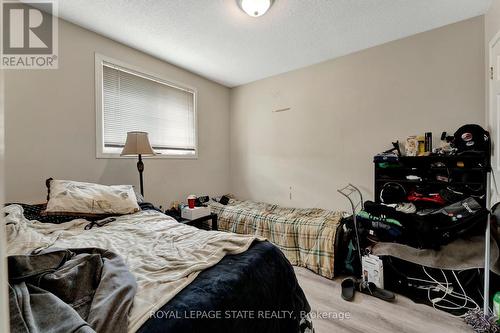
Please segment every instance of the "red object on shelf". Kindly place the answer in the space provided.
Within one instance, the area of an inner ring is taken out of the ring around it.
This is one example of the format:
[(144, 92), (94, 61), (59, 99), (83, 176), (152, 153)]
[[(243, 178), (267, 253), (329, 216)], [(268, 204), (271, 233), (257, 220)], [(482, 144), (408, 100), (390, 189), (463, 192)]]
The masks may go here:
[(410, 192), (407, 198), (409, 201), (414, 202), (426, 202), (433, 203), (441, 205), (445, 205), (446, 201), (442, 198), (440, 194), (434, 194), (424, 195), (414, 191)]
[(195, 208), (195, 204), (196, 196), (192, 195), (189, 195), (187, 199), (188, 203), (188, 207), (191, 209)]

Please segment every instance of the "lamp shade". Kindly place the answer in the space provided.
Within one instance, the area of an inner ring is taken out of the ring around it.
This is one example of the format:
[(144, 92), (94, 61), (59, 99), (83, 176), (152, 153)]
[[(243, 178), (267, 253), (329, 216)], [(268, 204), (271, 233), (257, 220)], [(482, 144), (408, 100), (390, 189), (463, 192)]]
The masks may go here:
[(134, 155), (156, 155), (152, 148), (149, 141), (148, 137), (148, 133), (146, 132), (132, 131), (134, 132), (128, 132), (125, 145), (121, 153), (121, 156)]

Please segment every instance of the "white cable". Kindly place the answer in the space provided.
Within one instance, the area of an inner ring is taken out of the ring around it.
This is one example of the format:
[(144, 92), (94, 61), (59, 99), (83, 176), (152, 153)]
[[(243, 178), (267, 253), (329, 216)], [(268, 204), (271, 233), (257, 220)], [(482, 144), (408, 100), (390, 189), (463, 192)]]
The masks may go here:
[(457, 276), (453, 270), (452, 273), (454, 275), (455, 279), (457, 282), (462, 291), (464, 296), (468, 299), (470, 299), (472, 303), (474, 303), (479, 309), (479, 305), (470, 297), (466, 294), (465, 290), (459, 280)]
[[(449, 294), (449, 288), (445, 288), (444, 290), (444, 294), (442, 297), (436, 298), (431, 299), (430, 296), (431, 289), (428, 289), (428, 298), (431, 303), (432, 303), (434, 308), (437, 309), (436, 306), (437, 306), (443, 309), (446, 308), (450, 310), (459, 310), (460, 308), (461, 307), (455, 308), (451, 308), (442, 306), (438, 304), (441, 301)], [(443, 290), (443, 285), (440, 283), (428, 273), (424, 266), (422, 266), (422, 268), (425, 274), (432, 280), (436, 283), (438, 287), (441, 287), (439, 289)], [(446, 285), (448, 285), (448, 281), (446, 276), (442, 270), (441, 270), (444, 276), (446, 283)], [(432, 301), (436, 299), (438, 299), (438, 301)]]
[[(466, 306), (464, 307), (456, 303), (444, 298), (440, 299), (436, 302), (435, 300), (434, 303), (430, 297), (430, 292), (433, 288), (427, 288), (428, 292), (428, 298), (431, 303), (432, 304), (434, 309), (439, 310), (460, 310), (464, 309), (471, 310), (478, 308), (476, 307), (472, 307)], [(439, 304), (438, 303), (441, 302), (446, 302), (456, 306), (455, 307), (451, 307)], [(456, 315), (449, 313), (447, 313), (451, 316), (456, 317), (461, 317), (465, 316), (465, 312), (463, 315)], [(471, 298), (470, 300), (475, 303)]]
[[(455, 295), (449, 294), (448, 295), (452, 296), (461, 300), (466, 299), (472, 303), (476, 304), (476, 307), (464, 306), (458, 304), (450, 300), (443, 298), (439, 298), (439, 297), (431, 299), (430, 292), (436, 287), (425, 287), (421, 288), (428, 291), (427, 296), (429, 301), (433, 306), (434, 309), (439, 310), (460, 310), (465, 309), (470, 310), (477, 309), (478, 307), (474, 300), (469, 297), (465, 298), (459, 294)], [(453, 307), (448, 306), (437, 304), (441, 302), (445, 302), (456, 306)], [(450, 316), (457, 317), (462, 317), (466, 314), (460, 315), (455, 315), (448, 313)], [(431, 301), (437, 299), (439, 301)]]
[[(462, 307), (456, 303), (451, 301), (447, 299), (444, 299), (439, 302), (446, 302), (456, 306), (454, 307), (448, 307), (444, 305), (438, 304), (435, 305), (439, 307), (439, 309), (456, 310), (458, 306), (458, 310), (464, 310), (462, 309), (473, 310), (478, 308), (476, 307), (472, 307), (468, 306)], [(455, 317), (461, 317), (465, 316), (465, 313), (461, 315), (457, 315), (449, 314)]]
[[(407, 277), (407, 279), (412, 280), (424, 282), (431, 284), (436, 283), (436, 281), (433, 281), (424, 279), (409, 277)], [(445, 282), (438, 282), (438, 284), (443, 284), (443, 285), (447, 283)], [(448, 284), (449, 286), (449, 283)]]
[[(425, 266), (422, 266), (424, 273), (436, 283), (441, 289), (442, 291), (444, 286), (442, 284), (429, 274), (425, 268)], [(443, 270), (441, 270), (442, 273), (445, 280), (445, 282), (446, 286), (450, 285), (446, 276)], [(444, 293), (445, 291), (445, 295), (441, 298), (443, 298), (450, 293), (449, 288), (445, 288)]]
[[(467, 298), (468, 297), (465, 292), (465, 291), (460, 282), (454, 271), (452, 271), (452, 273), (459, 286), (462, 291), (465, 303), (464, 303), (463, 307), (466, 307), (467, 303), (468, 303)], [(442, 270), (443, 274), (445, 273)], [(453, 290), (452, 293), (453, 295)]]
[[(444, 295), (440, 297), (436, 297), (431, 299), (430, 293), (433, 288), (428, 286), (427, 291), (428, 291), (427, 295), (428, 299), (432, 304), (434, 309), (447, 310), (471, 310), (475, 309), (480, 308), (478, 304), (470, 297), (466, 293), (455, 272), (453, 270), (452, 273), (460, 288), (463, 294), (458, 293), (452, 290), (448, 287), (450, 284), (445, 273), (442, 269), (440, 270), (446, 282), (446, 286), (445, 286), (428, 273), (424, 266), (422, 266), (424, 272), (436, 285), (440, 290), (444, 291)], [(449, 296), (459, 300), (464, 301), (463, 306), (445, 298)], [(454, 307), (438, 304), (444, 302), (454, 305)], [(466, 306), (469, 302), (474, 304), (476, 307)], [(457, 315), (449, 314), (455, 317), (462, 317), (466, 314), (461, 315)], [(419, 280), (426, 281), (421, 279)]]

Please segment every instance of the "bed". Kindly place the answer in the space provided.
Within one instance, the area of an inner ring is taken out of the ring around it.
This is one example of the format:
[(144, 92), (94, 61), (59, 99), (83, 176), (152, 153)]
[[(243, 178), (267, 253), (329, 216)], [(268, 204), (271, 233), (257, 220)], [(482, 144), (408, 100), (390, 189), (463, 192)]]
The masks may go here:
[(210, 201), (211, 210), (218, 215), (218, 229), (239, 234), (255, 235), (266, 238), (279, 248), (293, 265), (307, 268), (318, 274), (330, 279), (334, 277), (334, 254), (336, 232), (342, 218), (342, 212), (335, 212), (317, 208), (311, 209), (286, 208), (271, 204), (248, 201), (241, 201), (233, 198), (225, 205), (215, 201)]
[(115, 220), (103, 226), (85, 230), (90, 221), (80, 218), (76, 219), (39, 215), (42, 206), (13, 204), (5, 207), (8, 242), (7, 247), (8, 255), (25, 254), (40, 248), (64, 248), (97, 247), (109, 249), (123, 258), (132, 274), (136, 277), (138, 288), (129, 318), (128, 332), (284, 332), (312, 332), (312, 325), (308, 315), (310, 308), (306, 298), (298, 283), (291, 265), (279, 249), (262, 238), (214, 231), (205, 231), (179, 223), (148, 205), (140, 205), (144, 208), (136, 213), (114, 217)]

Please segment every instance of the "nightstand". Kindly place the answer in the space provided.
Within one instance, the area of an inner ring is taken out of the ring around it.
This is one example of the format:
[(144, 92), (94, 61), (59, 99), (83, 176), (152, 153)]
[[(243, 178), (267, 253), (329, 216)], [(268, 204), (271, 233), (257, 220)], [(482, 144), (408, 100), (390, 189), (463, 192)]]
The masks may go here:
[[(175, 219), (180, 223), (182, 223), (188, 225), (194, 226), (200, 229), (217, 231), (218, 229), (218, 215), (214, 213), (212, 213), (212, 214), (198, 218), (199, 219), (190, 220), (184, 219), (180, 217)], [(208, 225), (207, 223), (203, 223), (203, 222), (207, 222), (210, 220), (212, 225)]]

